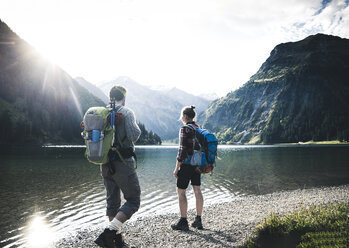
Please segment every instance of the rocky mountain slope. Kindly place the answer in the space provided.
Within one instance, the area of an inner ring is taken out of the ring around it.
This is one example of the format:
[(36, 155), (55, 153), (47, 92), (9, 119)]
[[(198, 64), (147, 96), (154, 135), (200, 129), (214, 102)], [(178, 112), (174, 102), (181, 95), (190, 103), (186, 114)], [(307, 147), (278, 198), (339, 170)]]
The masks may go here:
[(204, 121), (204, 126), (216, 132), (220, 140), (225, 143), (248, 143), (252, 144), (263, 143), (267, 144), (274, 143), (328, 140), (349, 140), (349, 40), (329, 35), (317, 34), (297, 42), (291, 42), (278, 45), (273, 49), (269, 57), (254, 76), (239, 89), (218, 100), (214, 101), (201, 117)]

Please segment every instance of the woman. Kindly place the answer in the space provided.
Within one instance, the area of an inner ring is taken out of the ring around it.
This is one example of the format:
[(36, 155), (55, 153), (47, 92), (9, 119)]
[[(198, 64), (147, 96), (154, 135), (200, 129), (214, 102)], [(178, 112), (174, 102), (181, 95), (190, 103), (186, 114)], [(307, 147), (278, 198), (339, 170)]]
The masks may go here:
[(201, 218), (203, 207), (203, 198), (200, 186), (201, 184), (201, 179), (200, 170), (195, 166), (190, 166), (190, 156), (193, 155), (193, 150), (200, 150), (199, 144), (195, 138), (195, 129), (200, 127), (195, 122), (195, 117), (196, 115), (194, 106), (187, 106), (182, 109), (180, 118), (184, 125), (179, 132), (179, 150), (178, 150), (176, 167), (173, 173), (175, 178), (177, 179), (177, 190), (181, 219), (175, 224), (171, 225), (172, 229), (177, 230), (189, 230), (187, 218), (187, 210), (188, 206), (186, 194), (186, 190), (190, 181), (193, 188), (196, 200), (196, 211), (197, 215), (194, 222), (192, 223), (192, 227), (203, 229)]

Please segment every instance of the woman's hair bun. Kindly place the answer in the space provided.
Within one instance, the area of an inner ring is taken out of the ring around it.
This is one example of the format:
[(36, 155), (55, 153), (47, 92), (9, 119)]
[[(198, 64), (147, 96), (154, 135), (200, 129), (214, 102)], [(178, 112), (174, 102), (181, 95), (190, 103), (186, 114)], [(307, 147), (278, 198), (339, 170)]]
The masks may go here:
[(195, 110), (195, 106), (191, 105), (192, 106), (187, 106), (183, 108), (181, 112), (183, 117), (183, 115), (187, 115), (189, 118), (193, 119), (194, 118), (196, 114), (194, 108)]

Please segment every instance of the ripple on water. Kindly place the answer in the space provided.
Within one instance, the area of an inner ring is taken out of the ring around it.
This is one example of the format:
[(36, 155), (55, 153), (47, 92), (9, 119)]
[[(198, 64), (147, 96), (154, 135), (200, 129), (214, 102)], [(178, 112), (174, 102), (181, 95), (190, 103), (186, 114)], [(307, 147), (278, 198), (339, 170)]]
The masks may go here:
[[(0, 212), (6, 228), (1, 231), (0, 247), (24, 247), (27, 239), (22, 223), (26, 224), (35, 213), (44, 218), (47, 227), (52, 229), (57, 239), (67, 234), (76, 232), (83, 228), (89, 228), (93, 225), (100, 225), (105, 224), (106, 193), (99, 173), (99, 169), (88, 165), (82, 155), (82, 149), (75, 153), (67, 149), (67, 155), (60, 149), (59, 153), (64, 155), (57, 158), (55, 151), (51, 150), (50, 154), (35, 156), (30, 160), (20, 158), (16, 155), (2, 160), (0, 180), (6, 187), (0, 187), (1, 199), (5, 199), (0, 207)], [(328, 186), (348, 183), (349, 146), (341, 147), (310, 147), (304, 148), (297, 146), (290, 147), (264, 146), (219, 146), (219, 155), (222, 159), (217, 161), (217, 166), (212, 176), (206, 174), (202, 179), (202, 189), (206, 206), (211, 204), (230, 201), (237, 197), (247, 194), (262, 194), (290, 189), (304, 188), (305, 183), (308, 187)], [(138, 147), (137, 154), (139, 161), (137, 173), (142, 187), (141, 206), (135, 217), (140, 217), (149, 215), (171, 213), (178, 213), (178, 203), (175, 185), (175, 180), (172, 175), (177, 147), (151, 147)], [(195, 198), (193, 192), (189, 187), (187, 194), (189, 208), (195, 208)], [(13, 209), (19, 212), (18, 216), (12, 217)], [(25, 182), (16, 180), (21, 177)]]

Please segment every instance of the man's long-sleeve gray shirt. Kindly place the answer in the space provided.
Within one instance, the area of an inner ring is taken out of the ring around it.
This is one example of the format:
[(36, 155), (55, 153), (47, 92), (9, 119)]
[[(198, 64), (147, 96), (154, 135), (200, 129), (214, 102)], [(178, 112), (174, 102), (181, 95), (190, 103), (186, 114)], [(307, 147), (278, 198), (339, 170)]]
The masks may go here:
[(128, 146), (134, 146), (134, 143), (137, 141), (141, 134), (141, 131), (138, 125), (137, 125), (135, 116), (134, 112), (130, 109), (124, 106), (123, 106), (117, 111), (123, 113), (123, 121), (116, 125), (116, 131), (122, 141), (123, 145), (127, 147)]

